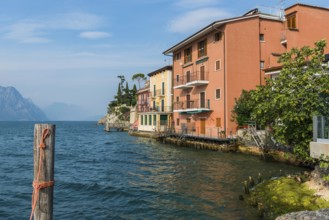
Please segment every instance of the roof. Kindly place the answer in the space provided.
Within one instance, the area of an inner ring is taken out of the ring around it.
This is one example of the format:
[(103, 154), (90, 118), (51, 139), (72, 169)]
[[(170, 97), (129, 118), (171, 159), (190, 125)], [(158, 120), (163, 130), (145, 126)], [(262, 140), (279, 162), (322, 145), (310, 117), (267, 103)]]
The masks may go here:
[(260, 18), (275, 20), (279, 20), (281, 21), (280, 17), (275, 15), (271, 15), (260, 13), (255, 9), (253, 9), (242, 16), (225, 19), (216, 21), (210, 24), (199, 31), (190, 36), (162, 53), (166, 55), (171, 53), (179, 48), (183, 47), (194, 41), (196, 39), (220, 27), (228, 23), (243, 20), (255, 18), (259, 17)]
[(162, 72), (166, 70), (172, 70), (172, 66), (170, 65), (168, 65), (152, 72), (147, 74), (148, 76), (152, 76), (158, 73)]
[(322, 7), (318, 6), (311, 5), (299, 3), (295, 3), (297, 4), (292, 5), (285, 9), (286, 10), (288, 10), (292, 8), (297, 6), (301, 6), (313, 8), (317, 9), (328, 10), (329, 12), (329, 8)]

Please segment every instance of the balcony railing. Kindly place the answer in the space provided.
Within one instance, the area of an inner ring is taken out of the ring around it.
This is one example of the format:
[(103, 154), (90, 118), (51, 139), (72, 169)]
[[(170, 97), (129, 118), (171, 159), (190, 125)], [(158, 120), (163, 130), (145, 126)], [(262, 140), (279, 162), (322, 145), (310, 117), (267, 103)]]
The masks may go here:
[(165, 91), (160, 89), (156, 90), (150, 91), (152, 99), (153, 98), (155, 98), (160, 96), (164, 96), (165, 95)]
[(210, 100), (204, 100), (194, 99), (196, 100), (182, 101), (174, 103), (174, 112), (189, 112), (194, 111), (197, 113), (205, 111), (210, 111)]
[[(195, 137), (200, 137), (217, 138), (222, 139), (227, 138), (227, 137), (224, 130), (222, 128), (216, 127), (206, 127), (200, 128), (202, 127), (194, 125), (192, 126), (187, 125), (189, 124), (184, 124), (182, 123), (180, 127), (178, 127), (175, 129), (175, 133), (182, 135), (185, 135)], [(228, 137), (232, 137), (232, 135), (231, 135)]]
[(147, 104), (137, 104), (137, 112), (149, 112), (150, 110), (150, 106)]
[(188, 74), (186, 74), (183, 76), (181, 76), (177, 81), (177, 77), (176, 80), (174, 82), (174, 89), (186, 89), (195, 86), (207, 85), (209, 82), (209, 72), (207, 71), (195, 71)]
[(149, 101), (147, 100), (138, 100), (137, 103), (137, 105), (149, 105)]
[(153, 105), (150, 109), (151, 112), (172, 112), (172, 106), (157, 106), (153, 107)]

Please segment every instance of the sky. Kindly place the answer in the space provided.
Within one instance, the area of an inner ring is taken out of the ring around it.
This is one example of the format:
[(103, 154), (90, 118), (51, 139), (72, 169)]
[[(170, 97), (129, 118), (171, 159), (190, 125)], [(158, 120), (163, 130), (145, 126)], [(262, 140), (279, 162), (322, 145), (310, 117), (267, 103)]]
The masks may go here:
[[(0, 86), (14, 86), (26, 98), (31, 98), (33, 102), (41, 108), (45, 108), (53, 103), (60, 102), (80, 106), (89, 116), (100, 115), (105, 115), (108, 104), (116, 94), (119, 82), (118, 75), (124, 75), (131, 87), (133, 86), (132, 75), (136, 73), (142, 73), (146, 74), (172, 63), (171, 58), (162, 54), (166, 50), (214, 21), (242, 15), (252, 9), (257, 8), (269, 12), (281, 7), (285, 8), (297, 2), (291, 0), (242, 0), (236, 1), (220, 0), (57, 0), (1, 0), (0, 7)], [(299, 0), (298, 2), (324, 7), (329, 7), (329, 2), (322, 0)]]

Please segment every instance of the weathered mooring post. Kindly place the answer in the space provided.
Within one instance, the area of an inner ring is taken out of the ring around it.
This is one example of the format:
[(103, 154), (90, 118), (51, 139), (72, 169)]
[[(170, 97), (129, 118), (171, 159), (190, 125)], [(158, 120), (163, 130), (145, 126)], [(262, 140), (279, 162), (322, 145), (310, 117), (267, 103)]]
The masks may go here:
[(56, 126), (48, 124), (36, 124), (34, 128), (34, 178), (33, 185), (32, 206), (32, 210), (30, 218), (31, 220), (34, 217), (35, 220), (53, 220), (53, 200), (54, 178), (54, 161), (55, 139), (55, 130)]

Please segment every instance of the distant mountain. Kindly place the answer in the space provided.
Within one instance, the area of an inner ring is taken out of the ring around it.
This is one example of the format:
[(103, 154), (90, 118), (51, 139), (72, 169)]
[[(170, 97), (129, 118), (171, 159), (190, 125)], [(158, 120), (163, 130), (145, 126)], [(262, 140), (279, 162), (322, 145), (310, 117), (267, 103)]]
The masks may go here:
[(81, 121), (85, 120), (88, 116), (86, 114), (83, 109), (82, 109), (78, 106), (75, 105), (58, 102), (50, 105), (43, 109), (47, 116), (50, 120), (59, 121), (76, 121), (81, 120)]
[(4, 87), (0, 86), (0, 121), (40, 121), (47, 120), (47, 118), (43, 111), (33, 103), (31, 99), (27, 99), (22, 96), (14, 87)]

